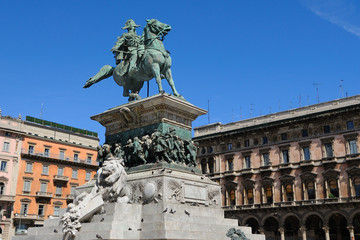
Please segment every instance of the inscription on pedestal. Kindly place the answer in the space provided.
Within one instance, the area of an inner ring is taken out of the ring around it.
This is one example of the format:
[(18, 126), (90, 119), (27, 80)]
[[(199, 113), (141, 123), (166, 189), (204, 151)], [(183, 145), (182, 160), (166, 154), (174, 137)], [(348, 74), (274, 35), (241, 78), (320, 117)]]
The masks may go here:
[(189, 184), (185, 183), (187, 184), (184, 184), (184, 200), (187, 202), (194, 202), (203, 203), (205, 204), (207, 195), (205, 186), (201, 186)]

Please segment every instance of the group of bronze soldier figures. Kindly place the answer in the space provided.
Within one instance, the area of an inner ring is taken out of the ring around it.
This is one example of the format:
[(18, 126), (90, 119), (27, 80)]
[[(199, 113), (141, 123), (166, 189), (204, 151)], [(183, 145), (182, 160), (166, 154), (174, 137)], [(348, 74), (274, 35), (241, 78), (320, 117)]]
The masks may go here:
[(155, 163), (164, 161), (168, 163), (172, 163), (183, 164), (189, 166), (196, 166), (196, 161), (197, 147), (193, 141), (185, 140), (177, 136), (174, 128), (170, 128), (168, 133), (164, 134), (157, 130), (150, 136), (146, 135), (142, 136), (141, 140), (137, 137), (128, 139), (127, 144), (123, 146), (119, 143), (111, 144), (113, 145), (105, 144), (102, 146), (98, 146), (98, 156), (99, 166), (101, 167), (103, 162), (109, 159), (114, 158), (120, 159), (120, 160), (124, 166), (129, 168), (148, 163)]

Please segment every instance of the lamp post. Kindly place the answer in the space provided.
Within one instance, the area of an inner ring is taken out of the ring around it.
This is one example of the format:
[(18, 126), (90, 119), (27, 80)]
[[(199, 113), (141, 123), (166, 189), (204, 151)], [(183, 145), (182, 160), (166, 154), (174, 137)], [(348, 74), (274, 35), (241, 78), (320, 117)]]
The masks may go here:
[(18, 230), (17, 230), (18, 232), (21, 226), (21, 224), (22, 216), (27, 217), (27, 215), (25, 212), (24, 214), (20, 213), (21, 214), (15, 213), (14, 216), (19, 216), (19, 219)]

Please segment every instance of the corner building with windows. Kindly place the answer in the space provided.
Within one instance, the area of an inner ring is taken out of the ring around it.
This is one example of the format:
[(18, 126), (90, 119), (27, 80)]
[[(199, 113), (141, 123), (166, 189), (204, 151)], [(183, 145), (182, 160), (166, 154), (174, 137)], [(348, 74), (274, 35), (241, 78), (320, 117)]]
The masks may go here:
[(11, 224), (12, 220), (11, 218), (13, 206), (15, 199), (16, 188), (16, 184), (18, 169), (18, 164), (20, 157), (22, 141), (22, 137), (24, 133), (21, 129), (21, 120), (7, 116), (1, 116), (0, 112), (0, 239), (5, 240), (10, 239)]
[(45, 219), (51, 216), (59, 216), (59, 212), (61, 208), (66, 208), (68, 203), (72, 202), (75, 194), (75, 188), (84, 184), (93, 178), (98, 168), (96, 160), (97, 155), (96, 146), (100, 143), (96, 133), (67, 126), (31, 117), (27, 117), (22, 123), (22, 130), (24, 133), (22, 137), (22, 144), (17, 179), (16, 193), (13, 211), (13, 228), (14, 234), (27, 234), (27, 227), (38, 226), (42, 226)]
[(194, 140), (199, 144), (198, 159), (198, 165), (202, 172), (222, 185), (222, 201), (226, 217), (238, 219), (240, 225), (246, 225), (251, 226), (254, 233), (264, 233), (267, 239), (329, 239), (360, 239), (360, 157), (359, 153), (360, 113), (360, 95), (355, 96), (240, 121), (227, 124), (216, 123), (194, 128)]

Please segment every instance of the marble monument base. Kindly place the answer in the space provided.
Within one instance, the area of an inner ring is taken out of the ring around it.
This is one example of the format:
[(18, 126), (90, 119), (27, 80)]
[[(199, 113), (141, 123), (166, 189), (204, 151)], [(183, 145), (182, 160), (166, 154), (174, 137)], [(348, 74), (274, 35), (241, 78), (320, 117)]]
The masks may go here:
[[(237, 220), (224, 218), (224, 212), (221, 207), (220, 186), (207, 178), (197, 174), (170, 168), (153, 168), (153, 169), (129, 173), (127, 183), (130, 199), (130, 203), (112, 203), (104, 204), (104, 211), (95, 215), (87, 222), (83, 222), (80, 231), (75, 235), (75, 240), (94, 240), (98, 239), (117, 240), (136, 240), (230, 240), (226, 235), (227, 231), (233, 227), (242, 231), (248, 239), (264, 240), (266, 236), (251, 234), (251, 227), (238, 227)], [(59, 223), (59, 219), (48, 219), (42, 228), (29, 228), (27, 236), (13, 238), (13, 240), (66, 240), (61, 232), (62, 227)]]

